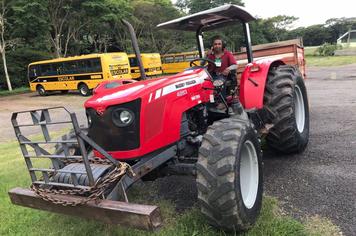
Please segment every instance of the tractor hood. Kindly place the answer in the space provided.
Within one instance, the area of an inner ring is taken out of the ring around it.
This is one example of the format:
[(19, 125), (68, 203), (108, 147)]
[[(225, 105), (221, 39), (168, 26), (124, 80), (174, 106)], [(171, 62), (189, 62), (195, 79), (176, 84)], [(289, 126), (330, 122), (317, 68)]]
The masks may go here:
[[(139, 98), (148, 97), (156, 96), (155, 93), (161, 89), (166, 90), (173, 90), (171, 88), (182, 89), (181, 85), (182, 81), (189, 80), (193, 80), (199, 77), (199, 81), (195, 81), (195, 85), (197, 83), (203, 82), (204, 78), (208, 78), (208, 74), (203, 68), (199, 68), (194, 70), (187, 70), (172, 76), (166, 76), (158, 78), (135, 82), (133, 80), (129, 81), (128, 80), (124, 81), (116, 80), (104, 82), (99, 85), (94, 91), (94, 95), (84, 103), (85, 108), (91, 108), (103, 110), (106, 110), (107, 107), (124, 103), (132, 101)], [(183, 83), (185, 87), (190, 86)]]

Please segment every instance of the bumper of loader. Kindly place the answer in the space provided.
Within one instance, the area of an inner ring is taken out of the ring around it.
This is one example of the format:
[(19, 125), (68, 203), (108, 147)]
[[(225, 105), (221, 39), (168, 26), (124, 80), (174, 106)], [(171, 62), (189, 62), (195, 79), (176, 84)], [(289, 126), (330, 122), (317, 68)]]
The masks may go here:
[[(14, 188), (9, 191), (9, 195), (12, 203), (17, 205), (64, 214), (76, 216), (99, 221), (111, 224), (118, 224), (123, 226), (147, 230), (152, 230), (156, 229), (162, 225), (162, 221), (159, 206), (145, 205), (108, 200), (99, 200), (98, 203), (91, 201), (84, 205), (72, 206), (64, 206), (55, 204), (44, 200), (38, 196), (37, 196), (35, 192), (29, 189), (21, 188)], [(63, 200), (67, 200), (75, 202), (80, 201), (84, 197), (65, 195), (56, 195), (57, 199), (63, 198)]]

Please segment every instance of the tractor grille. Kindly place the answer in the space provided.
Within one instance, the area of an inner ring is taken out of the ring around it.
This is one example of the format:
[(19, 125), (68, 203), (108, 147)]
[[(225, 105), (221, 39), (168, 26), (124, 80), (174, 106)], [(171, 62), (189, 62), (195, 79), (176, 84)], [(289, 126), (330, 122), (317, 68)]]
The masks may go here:
[[(126, 151), (136, 149), (140, 146), (140, 116), (141, 98), (130, 102), (108, 107), (103, 114), (99, 115), (94, 108), (87, 108), (87, 116), (90, 116), (91, 120), (88, 136), (91, 138), (99, 145), (107, 151)], [(125, 127), (119, 127), (115, 125), (112, 119), (112, 113), (116, 108), (128, 109), (132, 111), (135, 117), (133, 123)]]

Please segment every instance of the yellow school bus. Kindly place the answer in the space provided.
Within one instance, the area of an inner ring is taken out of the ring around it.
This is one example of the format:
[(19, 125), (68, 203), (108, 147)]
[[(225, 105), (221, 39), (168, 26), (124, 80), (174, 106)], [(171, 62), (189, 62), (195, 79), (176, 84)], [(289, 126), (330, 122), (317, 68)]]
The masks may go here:
[(85, 55), (41, 61), (31, 63), (28, 67), (28, 77), (31, 91), (37, 91), (42, 96), (46, 95), (48, 91), (61, 91), (64, 93), (70, 90), (79, 90), (80, 94), (84, 96), (88, 96), (93, 88), (94, 88), (101, 82), (105, 80), (118, 79), (131, 79), (129, 61), (126, 53), (104, 53), (102, 54), (93, 54)]
[(181, 53), (169, 54), (161, 55), (163, 73), (169, 74), (174, 73), (178, 73), (190, 67), (190, 61), (196, 58), (199, 58), (199, 54), (197, 50), (196, 52), (187, 52)]
[[(154, 76), (162, 74), (162, 65), (161, 61), (160, 54), (156, 53), (142, 53), (141, 56), (144, 69), (147, 77)], [(131, 54), (128, 56), (129, 58), (131, 70), (131, 75), (133, 79), (139, 79), (140, 77), (140, 73), (137, 60), (135, 54)]]

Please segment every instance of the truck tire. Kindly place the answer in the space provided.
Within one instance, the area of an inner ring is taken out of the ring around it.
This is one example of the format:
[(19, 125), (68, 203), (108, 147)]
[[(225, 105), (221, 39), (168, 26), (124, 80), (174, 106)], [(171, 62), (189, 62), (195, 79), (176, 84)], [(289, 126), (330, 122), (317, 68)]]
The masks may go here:
[(36, 88), (37, 91), (40, 96), (46, 96), (47, 95), (47, 91), (45, 89), (42, 85), (38, 85)]
[(302, 77), (298, 69), (288, 65), (284, 65), (273, 68), (269, 71), (264, 97), (264, 106), (266, 113), (267, 123), (272, 123), (273, 127), (269, 131), (266, 138), (267, 145), (277, 152), (286, 153), (300, 153), (306, 148), (309, 138), (309, 108), (306, 88)]
[(78, 88), (79, 92), (82, 96), (89, 96), (91, 92), (87, 85), (84, 83), (80, 83), (82, 84), (79, 84)]
[(249, 229), (255, 222), (259, 214), (261, 208), (263, 187), (262, 156), (260, 146), (260, 142), (257, 137), (257, 133), (255, 129), (251, 127), (250, 123), (236, 118), (230, 118), (215, 122), (208, 130), (203, 139), (199, 154), (197, 165), (197, 176), (198, 202), (201, 208), (201, 212), (206, 218), (209, 224), (220, 229), (227, 231), (243, 231)]

